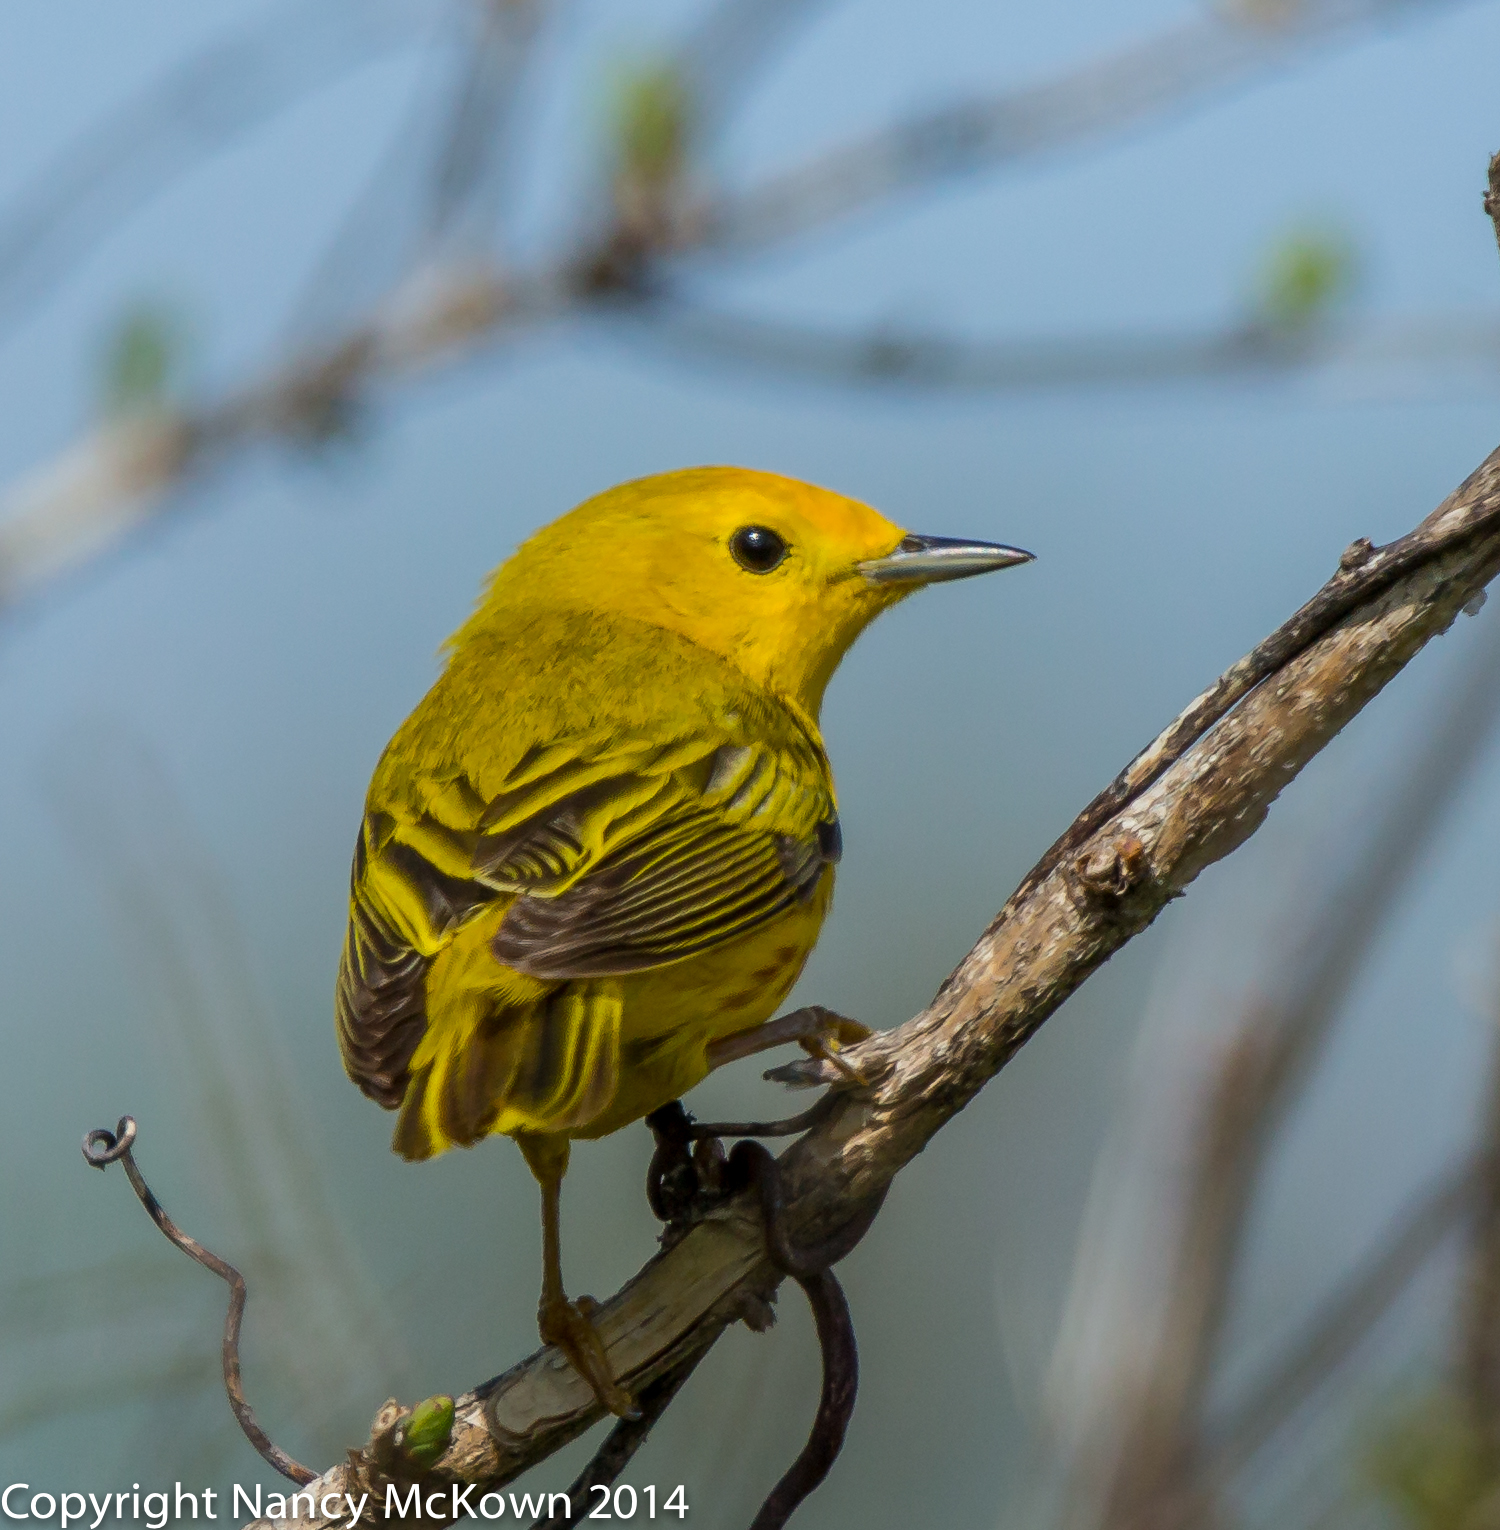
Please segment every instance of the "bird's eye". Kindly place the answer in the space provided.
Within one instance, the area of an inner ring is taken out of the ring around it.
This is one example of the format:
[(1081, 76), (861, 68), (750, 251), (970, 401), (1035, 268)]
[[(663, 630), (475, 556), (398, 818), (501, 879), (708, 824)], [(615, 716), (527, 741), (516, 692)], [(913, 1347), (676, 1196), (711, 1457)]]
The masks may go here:
[(768, 573), (781, 563), (787, 552), (786, 543), (777, 533), (767, 527), (753, 525), (740, 528), (730, 540), (730, 550), (737, 563), (748, 572), (759, 574)]

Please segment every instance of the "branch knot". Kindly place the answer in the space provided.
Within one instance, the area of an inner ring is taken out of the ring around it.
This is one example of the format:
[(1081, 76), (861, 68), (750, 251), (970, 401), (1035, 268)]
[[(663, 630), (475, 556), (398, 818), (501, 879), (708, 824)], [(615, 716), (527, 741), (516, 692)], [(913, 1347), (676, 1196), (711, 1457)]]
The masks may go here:
[(1084, 899), (1095, 904), (1117, 902), (1150, 878), (1151, 870), (1144, 842), (1133, 833), (1123, 832), (1092, 848), (1074, 862), (1073, 877)]
[(1360, 537), (1351, 543), (1343, 552), (1339, 561), (1340, 572), (1350, 572), (1364, 565), (1376, 553), (1375, 545), (1369, 537)]

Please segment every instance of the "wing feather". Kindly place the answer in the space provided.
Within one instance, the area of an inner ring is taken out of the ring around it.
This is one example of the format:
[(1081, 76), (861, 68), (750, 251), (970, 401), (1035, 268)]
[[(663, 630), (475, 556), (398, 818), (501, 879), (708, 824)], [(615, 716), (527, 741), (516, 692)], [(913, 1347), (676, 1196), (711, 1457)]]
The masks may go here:
[[(499, 1100), (572, 1121), (591, 1109), (602, 1082), (585, 1087), (573, 1048), (558, 1049), (551, 1034), (571, 1012), (566, 994), (592, 990), (596, 981), (674, 962), (746, 935), (811, 895), (837, 851), (837, 819), (821, 747), (800, 733), (786, 748), (697, 737), (652, 744), (611, 739), (559, 741), (525, 751), (486, 801), (460, 771), (432, 781), (419, 792), (418, 811), (383, 811), (373, 794), (352, 869), (350, 918), (337, 989), (337, 1025), (346, 1070), (365, 1092), (390, 1109), (402, 1104), (413, 1081), (412, 1060), (428, 1024), (426, 985), (432, 960), (463, 924), (498, 899), (510, 903), (490, 948), (498, 961), (524, 975), (567, 985), (527, 1027), (487, 1040), (464, 1069), (436, 1086), (423, 1067), (397, 1129), (413, 1152), (434, 1133), (462, 1142), (505, 1118)], [(613, 1055), (603, 1039), (583, 1048), (604, 1060)], [(589, 1074), (615, 1077), (616, 1061)]]
[(564, 980), (595, 975), (621, 975), (677, 961), (744, 936), (810, 896), (827, 865), (816, 830), (801, 840), (700, 815), (687, 826), (671, 823), (659, 831), (657, 841), (629, 847), (556, 896), (522, 896), (508, 909), (491, 947), (503, 964), (535, 978)]

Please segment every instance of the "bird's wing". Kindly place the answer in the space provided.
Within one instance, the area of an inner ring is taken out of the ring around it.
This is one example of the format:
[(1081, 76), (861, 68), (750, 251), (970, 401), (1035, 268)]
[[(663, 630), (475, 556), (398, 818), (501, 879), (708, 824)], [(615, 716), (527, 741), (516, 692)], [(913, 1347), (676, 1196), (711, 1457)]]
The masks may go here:
[(397, 816), (371, 804), (354, 866), (350, 920), (338, 990), (339, 1035), (347, 1069), (368, 1095), (393, 1108), (405, 1093), (408, 1064), (426, 1026), (426, 967), (461, 924), (497, 899), (509, 904), (491, 947), (500, 963), (532, 978), (559, 981), (625, 974), (669, 963), (741, 937), (812, 894), (825, 866), (838, 858), (838, 825), (825, 760), (811, 740), (768, 746), (698, 738), (663, 747), (573, 740), (531, 751), (486, 802), (460, 774), (426, 784), (429, 811)]
[(754, 930), (811, 895), (827, 863), (835, 858), (833, 825), (804, 836), (787, 835), (745, 824), (726, 823), (710, 811), (664, 819), (647, 832), (624, 843), (572, 886), (554, 896), (523, 895), (508, 909), (491, 947), (506, 966), (536, 978), (565, 980), (591, 976), (621, 975), (658, 966), (722, 945)]

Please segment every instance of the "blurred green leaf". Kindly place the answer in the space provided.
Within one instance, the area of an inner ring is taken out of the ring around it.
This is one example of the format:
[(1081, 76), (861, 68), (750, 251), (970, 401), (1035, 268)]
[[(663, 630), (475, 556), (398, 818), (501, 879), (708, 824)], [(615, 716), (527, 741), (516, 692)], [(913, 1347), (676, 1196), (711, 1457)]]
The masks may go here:
[(1406, 1406), (1379, 1430), (1368, 1458), (1368, 1473), (1381, 1496), (1413, 1530), (1473, 1530), (1492, 1523), (1500, 1495), (1500, 1457), (1493, 1442), (1482, 1436), (1458, 1399), (1441, 1391)]
[(681, 74), (670, 64), (658, 63), (636, 67), (624, 75), (615, 91), (614, 128), (617, 159), (622, 172), (652, 183), (672, 180), (679, 175), (686, 161), (691, 125), (691, 100)]
[(101, 387), (102, 408), (107, 417), (118, 418), (154, 413), (165, 409), (181, 386), (188, 345), (188, 327), (179, 311), (161, 302), (141, 302), (124, 311), (108, 336), (103, 349)]
[(1306, 228), (1289, 232), (1275, 242), (1264, 259), (1256, 285), (1256, 306), (1262, 321), (1280, 330), (1301, 330), (1324, 319), (1354, 288), (1358, 271), (1358, 251), (1350, 236), (1334, 229)]

